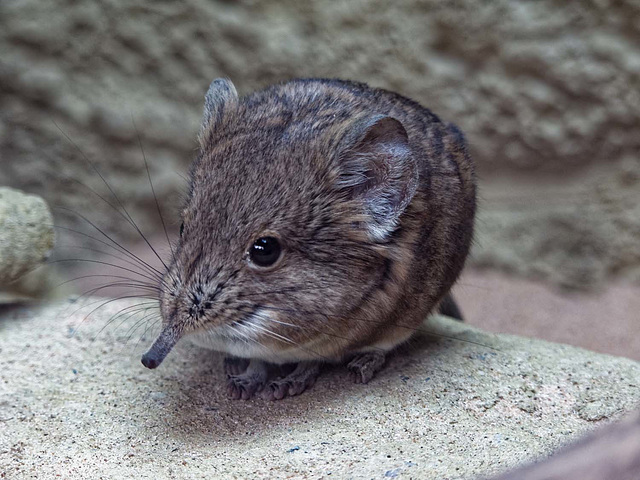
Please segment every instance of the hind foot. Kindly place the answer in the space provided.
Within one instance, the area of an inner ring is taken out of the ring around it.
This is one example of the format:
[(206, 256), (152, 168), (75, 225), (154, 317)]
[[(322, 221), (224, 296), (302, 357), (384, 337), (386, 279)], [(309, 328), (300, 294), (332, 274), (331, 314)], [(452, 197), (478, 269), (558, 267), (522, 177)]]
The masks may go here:
[(263, 395), (266, 399), (273, 400), (279, 400), (289, 396), (299, 395), (307, 389), (314, 385), (316, 380), (320, 373), (321, 363), (312, 361), (298, 363), (293, 371), (284, 377), (277, 379), (269, 383), (263, 391)]
[(354, 382), (360, 384), (360, 383), (365, 384), (369, 382), (385, 363), (385, 353), (378, 351), (372, 351), (358, 354), (348, 363), (347, 367), (351, 373), (351, 377)]

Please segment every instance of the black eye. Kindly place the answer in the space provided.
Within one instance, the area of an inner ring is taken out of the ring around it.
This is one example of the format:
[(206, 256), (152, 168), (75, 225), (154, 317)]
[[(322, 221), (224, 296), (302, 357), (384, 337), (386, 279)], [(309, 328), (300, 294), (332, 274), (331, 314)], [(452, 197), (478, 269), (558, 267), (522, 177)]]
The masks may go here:
[(184, 230), (184, 223), (181, 223), (180, 230), (180, 237), (182, 237)]
[(249, 255), (252, 262), (256, 265), (262, 267), (267, 267), (272, 265), (280, 258), (282, 249), (279, 240), (274, 237), (261, 237), (255, 241), (249, 250)]

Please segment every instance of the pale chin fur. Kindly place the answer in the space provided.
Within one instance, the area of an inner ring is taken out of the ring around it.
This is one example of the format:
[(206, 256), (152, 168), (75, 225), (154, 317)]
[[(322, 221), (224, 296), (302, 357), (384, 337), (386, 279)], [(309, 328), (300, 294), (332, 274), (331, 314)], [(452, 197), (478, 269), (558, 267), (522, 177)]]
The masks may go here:
[[(273, 313), (264, 309), (260, 309), (244, 320), (243, 324), (234, 326), (226, 325), (210, 330), (202, 330), (189, 334), (187, 338), (200, 347), (222, 352), (236, 357), (261, 360), (277, 364), (292, 363), (307, 360), (318, 360), (318, 357), (308, 353), (304, 350), (287, 342), (285, 338), (275, 332), (278, 322)], [(261, 339), (270, 336), (281, 337), (283, 349), (276, 350), (260, 345)]]

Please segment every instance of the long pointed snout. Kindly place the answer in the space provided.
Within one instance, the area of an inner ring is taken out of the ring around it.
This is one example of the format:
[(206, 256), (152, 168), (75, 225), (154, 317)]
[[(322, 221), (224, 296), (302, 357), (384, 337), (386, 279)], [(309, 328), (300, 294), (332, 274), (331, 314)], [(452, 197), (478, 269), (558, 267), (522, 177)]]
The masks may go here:
[(172, 325), (167, 325), (162, 331), (159, 336), (148, 351), (142, 356), (141, 361), (144, 366), (150, 369), (154, 369), (159, 366), (177, 343), (181, 337), (181, 333)]

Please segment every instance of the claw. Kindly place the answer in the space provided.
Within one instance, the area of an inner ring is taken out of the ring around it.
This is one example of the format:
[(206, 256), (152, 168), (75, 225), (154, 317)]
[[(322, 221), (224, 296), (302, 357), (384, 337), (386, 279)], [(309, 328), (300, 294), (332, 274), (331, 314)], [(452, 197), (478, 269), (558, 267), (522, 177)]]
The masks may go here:
[(227, 393), (232, 399), (236, 400), (240, 399), (247, 400), (253, 397), (253, 395), (263, 389), (267, 379), (267, 368), (265, 363), (260, 361), (252, 360), (244, 372), (237, 375), (228, 375), (227, 386)]
[(280, 400), (288, 396), (295, 396), (301, 394), (307, 389), (312, 387), (315, 383), (320, 373), (320, 368), (321, 364), (318, 362), (300, 362), (292, 372), (284, 377), (275, 380), (269, 383), (263, 391), (263, 395), (266, 399), (273, 400)]

